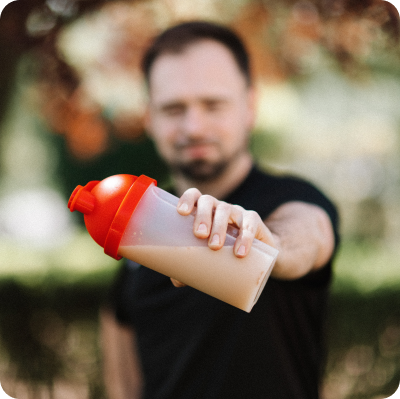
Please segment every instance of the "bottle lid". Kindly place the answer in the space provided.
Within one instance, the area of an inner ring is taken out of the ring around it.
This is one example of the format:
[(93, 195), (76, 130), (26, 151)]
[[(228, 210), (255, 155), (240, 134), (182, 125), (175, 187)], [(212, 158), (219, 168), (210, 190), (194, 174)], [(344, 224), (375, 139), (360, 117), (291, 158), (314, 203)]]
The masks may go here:
[(89, 233), (98, 244), (103, 247), (106, 254), (116, 259), (122, 259), (118, 254), (118, 248), (124, 232), (131, 217), (143, 195), (151, 184), (157, 185), (157, 181), (144, 175), (137, 177), (133, 175), (122, 174), (111, 176), (101, 181), (92, 181), (84, 186), (77, 186), (72, 193), (68, 203), (68, 207), (72, 213), (76, 210), (84, 214), (85, 225)]

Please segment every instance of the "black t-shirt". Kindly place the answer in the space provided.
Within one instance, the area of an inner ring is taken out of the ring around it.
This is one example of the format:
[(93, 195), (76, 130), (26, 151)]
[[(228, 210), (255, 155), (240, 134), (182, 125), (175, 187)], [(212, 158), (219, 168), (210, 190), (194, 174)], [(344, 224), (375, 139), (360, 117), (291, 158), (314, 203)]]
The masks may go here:
[[(136, 331), (139, 354), (145, 383), (144, 399), (317, 399), (323, 354), (323, 326), (328, 288), (331, 277), (331, 262), (319, 270), (296, 280), (284, 281), (270, 277), (258, 301), (249, 314), (189, 287), (174, 288), (169, 278), (149, 269), (127, 261), (122, 268), (113, 290), (113, 299), (118, 320), (133, 327)], [(337, 242), (337, 213), (334, 206), (323, 194), (310, 184), (298, 178), (272, 176), (253, 168), (243, 183), (224, 200), (230, 203), (237, 204), (249, 210), (254, 210), (264, 219), (279, 206), (290, 201), (301, 201), (319, 205), (328, 213), (334, 228)]]

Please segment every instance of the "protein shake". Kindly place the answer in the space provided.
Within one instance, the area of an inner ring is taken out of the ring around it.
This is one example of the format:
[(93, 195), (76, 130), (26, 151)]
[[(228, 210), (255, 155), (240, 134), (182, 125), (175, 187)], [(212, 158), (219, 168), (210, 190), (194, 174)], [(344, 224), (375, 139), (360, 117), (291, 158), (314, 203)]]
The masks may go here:
[(220, 250), (214, 251), (209, 248), (206, 240), (195, 237), (193, 233), (194, 215), (182, 216), (177, 211), (178, 198), (157, 187), (155, 181), (145, 176), (117, 175), (106, 179), (101, 182), (92, 182), (84, 187), (79, 186), (71, 196), (69, 204), (71, 211), (78, 210), (85, 214), (85, 222), (89, 232), (98, 244), (103, 246), (106, 253), (118, 259), (125, 257), (181, 282), (243, 310), (249, 313), (257, 300), (270, 274), (277, 256), (277, 250), (255, 239), (249, 254), (243, 258), (237, 258), (232, 251), (235, 240), (235, 228), (228, 229), (224, 246)]

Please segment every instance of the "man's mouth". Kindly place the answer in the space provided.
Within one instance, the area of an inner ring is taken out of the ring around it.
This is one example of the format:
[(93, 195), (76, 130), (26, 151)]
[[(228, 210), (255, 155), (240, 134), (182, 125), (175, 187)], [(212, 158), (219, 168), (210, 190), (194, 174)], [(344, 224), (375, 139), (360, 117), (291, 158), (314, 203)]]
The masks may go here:
[(206, 142), (202, 142), (183, 144), (185, 145), (179, 145), (178, 148), (183, 154), (193, 159), (193, 158), (197, 159), (206, 157), (211, 153), (209, 152), (214, 152), (216, 148), (216, 143), (212, 141), (208, 141)]

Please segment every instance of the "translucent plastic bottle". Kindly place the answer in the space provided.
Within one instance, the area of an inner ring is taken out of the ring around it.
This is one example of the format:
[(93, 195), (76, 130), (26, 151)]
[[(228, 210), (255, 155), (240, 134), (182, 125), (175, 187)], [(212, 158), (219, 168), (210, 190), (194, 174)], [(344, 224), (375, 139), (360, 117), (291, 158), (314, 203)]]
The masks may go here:
[(143, 175), (137, 178), (131, 175), (116, 175), (99, 182), (90, 182), (85, 187), (79, 186), (73, 191), (68, 205), (71, 211), (78, 210), (85, 214), (85, 224), (93, 239), (104, 248), (105, 253), (117, 259), (125, 257), (163, 274), (176, 279), (194, 288), (248, 312), (252, 309), (263, 289), (277, 257), (279, 251), (255, 239), (248, 256), (238, 259), (233, 252), (233, 247), (238, 231), (229, 225), (224, 247), (216, 251), (210, 249), (206, 240), (195, 237), (193, 233), (194, 215), (182, 216), (177, 211), (178, 198), (157, 187), (156, 181)]

